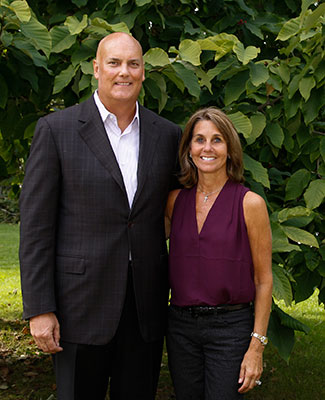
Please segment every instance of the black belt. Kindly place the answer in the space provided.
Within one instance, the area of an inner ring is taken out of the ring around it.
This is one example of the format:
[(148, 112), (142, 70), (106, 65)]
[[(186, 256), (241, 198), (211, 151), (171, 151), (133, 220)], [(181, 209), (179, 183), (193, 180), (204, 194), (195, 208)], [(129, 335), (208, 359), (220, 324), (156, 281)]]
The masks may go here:
[(239, 304), (228, 304), (216, 306), (182, 306), (172, 305), (170, 306), (176, 310), (183, 311), (190, 313), (193, 317), (216, 314), (225, 313), (227, 312), (239, 310), (250, 307), (253, 303), (241, 303)]

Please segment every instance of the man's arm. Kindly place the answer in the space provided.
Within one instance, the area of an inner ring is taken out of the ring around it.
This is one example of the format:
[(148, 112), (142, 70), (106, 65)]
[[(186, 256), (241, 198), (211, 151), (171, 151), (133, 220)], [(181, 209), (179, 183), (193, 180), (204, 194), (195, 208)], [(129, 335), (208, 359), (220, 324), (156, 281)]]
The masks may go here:
[[(55, 252), (57, 211), (60, 181), (60, 166), (55, 143), (49, 126), (45, 119), (41, 119), (37, 125), (31, 148), (31, 152), (27, 163), (25, 177), (20, 198), (20, 213), (21, 217), (20, 230), (20, 262), (24, 312), (23, 317), (31, 321), (31, 331), (37, 343), (42, 350), (51, 352), (58, 351), (59, 331), (59, 326), (54, 312), (56, 311), (54, 281)], [(44, 340), (44, 335), (49, 338)]]

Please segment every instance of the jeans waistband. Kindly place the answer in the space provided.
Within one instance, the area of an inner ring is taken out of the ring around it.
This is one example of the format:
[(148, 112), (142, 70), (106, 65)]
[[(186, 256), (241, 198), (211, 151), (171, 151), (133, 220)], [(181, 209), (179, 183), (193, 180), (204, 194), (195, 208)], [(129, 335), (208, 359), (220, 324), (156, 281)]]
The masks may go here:
[(252, 306), (252, 303), (241, 303), (237, 304), (228, 304), (216, 306), (204, 306), (200, 305), (194, 306), (183, 306), (171, 305), (172, 308), (179, 311), (182, 311), (190, 313), (193, 317), (216, 314), (224, 313), (243, 309)]

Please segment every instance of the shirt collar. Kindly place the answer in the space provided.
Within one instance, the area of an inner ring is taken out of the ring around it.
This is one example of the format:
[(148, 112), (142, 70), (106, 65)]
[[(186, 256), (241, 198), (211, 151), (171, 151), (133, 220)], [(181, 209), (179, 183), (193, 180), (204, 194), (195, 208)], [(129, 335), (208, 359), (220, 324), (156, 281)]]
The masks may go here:
[[(109, 112), (101, 101), (98, 94), (98, 93), (97, 89), (94, 94), (94, 100), (96, 105), (98, 109), (104, 125), (106, 120), (110, 115), (113, 116), (116, 121), (116, 115), (110, 112)], [(139, 124), (139, 109), (138, 100), (136, 103), (136, 111), (133, 120), (132, 120), (130, 125), (131, 125), (137, 120)]]

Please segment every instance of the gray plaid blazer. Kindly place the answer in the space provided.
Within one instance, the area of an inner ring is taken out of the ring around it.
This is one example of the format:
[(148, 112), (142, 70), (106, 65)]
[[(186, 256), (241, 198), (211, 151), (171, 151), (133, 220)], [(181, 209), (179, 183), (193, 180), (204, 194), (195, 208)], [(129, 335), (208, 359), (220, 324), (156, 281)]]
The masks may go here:
[(164, 230), (164, 210), (168, 192), (172, 188), (177, 166), (177, 152), (181, 132), (179, 127), (141, 106), (139, 110), (140, 120), (140, 145), (138, 171), (138, 186), (133, 205), (130, 210), (123, 179), (93, 97), (84, 102), (41, 118), (38, 122), (33, 140), (20, 199), (21, 220), (20, 241), (20, 262), (24, 312), (22, 317), (27, 318), (47, 312), (55, 312), (59, 319), (62, 340), (76, 343), (93, 344), (104, 344), (109, 342), (117, 328), (125, 296), (129, 256), (131, 252), (135, 294), (142, 335), (146, 341), (156, 340), (164, 334), (168, 297), (167, 264), (167, 254)]

